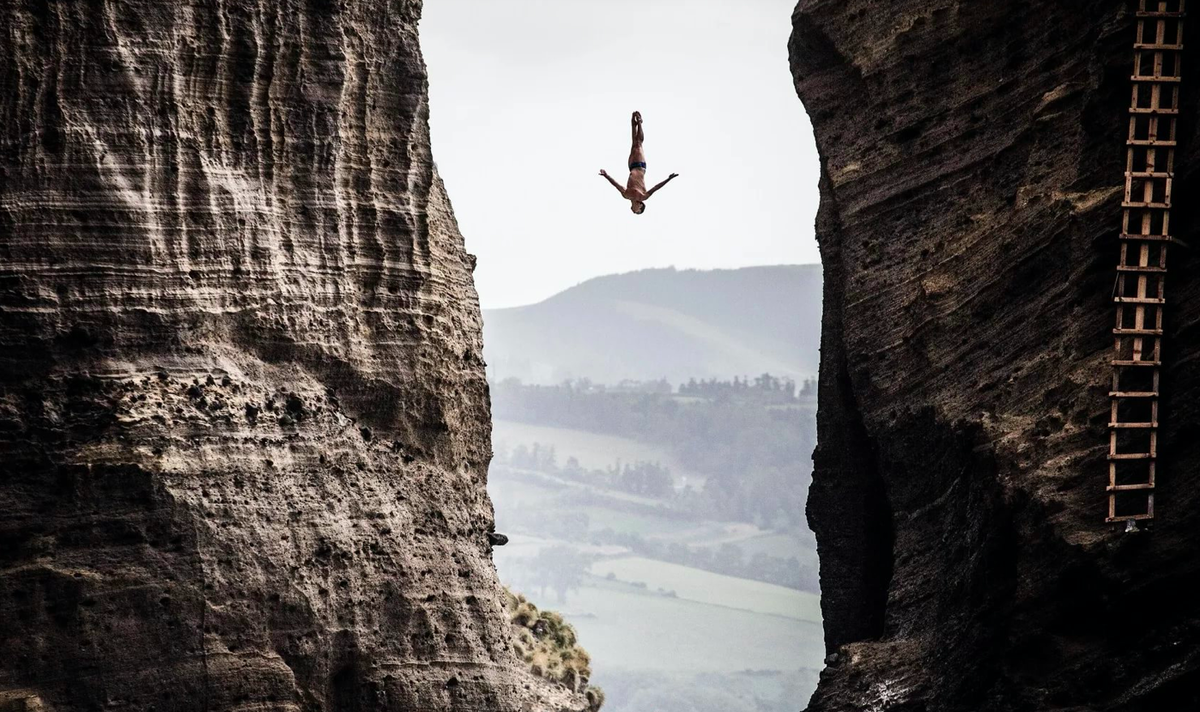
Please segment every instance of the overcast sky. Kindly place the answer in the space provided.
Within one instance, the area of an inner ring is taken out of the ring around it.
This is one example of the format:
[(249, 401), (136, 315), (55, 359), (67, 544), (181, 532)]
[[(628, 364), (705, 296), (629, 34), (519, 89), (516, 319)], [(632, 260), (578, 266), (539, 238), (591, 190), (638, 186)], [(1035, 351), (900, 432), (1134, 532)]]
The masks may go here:
[[(813, 233), (819, 166), (809, 122), (793, 90), (787, 64), (787, 43), (794, 0), (426, 0), (420, 34), (430, 77), (433, 150), (470, 251), (480, 257), (475, 276), (482, 303), (489, 308), (532, 303), (594, 276), (649, 267), (716, 268), (819, 261)], [(649, 186), (675, 171), (682, 175), (653, 197), (640, 217), (597, 172), (602, 167), (624, 184), (629, 146), (629, 113), (636, 108), (644, 114)]]

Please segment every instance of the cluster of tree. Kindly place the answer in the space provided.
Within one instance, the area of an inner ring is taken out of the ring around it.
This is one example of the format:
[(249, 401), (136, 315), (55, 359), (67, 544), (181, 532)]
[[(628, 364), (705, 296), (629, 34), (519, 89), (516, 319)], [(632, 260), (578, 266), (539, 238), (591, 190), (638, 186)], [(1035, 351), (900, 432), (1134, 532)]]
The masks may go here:
[(608, 387), (600, 386), (601, 390), (619, 393), (646, 393), (671, 394), (673, 390), (671, 384), (665, 379), (661, 379), (650, 381), (639, 381), (626, 379), (619, 382), (614, 386)]
[[(804, 500), (811, 475), (811, 455), (815, 445), (815, 414), (808, 407), (781, 408), (768, 398), (679, 398), (673, 394), (598, 390), (573, 381), (559, 386), (534, 386), (511, 379), (493, 385), (493, 414), (498, 418), (617, 435), (666, 447), (683, 466), (706, 477), (707, 482), (702, 492), (682, 491), (674, 500), (681, 506), (722, 519), (752, 522), (767, 528), (785, 528), (803, 525)], [(769, 376), (758, 380), (759, 385), (780, 382), (780, 393), (787, 393), (784, 382)], [(645, 483), (637, 485), (656, 488), (657, 484)]]
[[(563, 382), (559, 387), (579, 393), (639, 393), (708, 398), (712, 399), (738, 397), (776, 402), (792, 402), (816, 396), (817, 381), (813, 378), (806, 378), (798, 385), (793, 379), (777, 377), (765, 372), (754, 378), (736, 376), (731, 380), (691, 378), (676, 389), (665, 379), (646, 381), (624, 380), (614, 385), (599, 384), (587, 378), (571, 379)], [(501, 382), (520, 383), (519, 379), (511, 378)]]
[(668, 498), (674, 493), (674, 482), (669, 470), (658, 463), (644, 462), (638, 462), (633, 464), (617, 465), (607, 474), (620, 490), (633, 494), (657, 498)]
[(505, 519), (512, 518), (521, 522), (521, 529), (530, 532), (536, 532), (537, 536), (557, 540), (583, 542), (587, 540), (590, 527), (590, 518), (587, 513), (575, 508), (544, 508), (530, 507), (522, 508), (518, 511), (511, 511), (499, 503), (497, 519), (503, 514)]
[[(813, 567), (802, 565), (796, 557), (781, 557), (758, 552), (748, 558), (737, 544), (724, 544), (718, 547), (690, 546), (675, 542), (667, 543), (646, 539), (635, 533), (617, 532), (610, 528), (595, 530), (585, 507), (597, 506), (643, 516), (695, 519), (697, 514), (676, 504), (650, 504), (607, 498), (593, 490), (579, 489), (565, 494), (560, 507), (522, 507), (514, 511), (502, 498), (496, 501), (497, 521), (519, 521), (521, 531), (535, 532), (538, 536), (575, 544), (610, 545), (622, 546), (641, 556), (732, 576), (766, 582), (806, 591), (819, 592), (818, 573)], [(545, 574), (551, 568), (565, 566), (564, 572), (585, 570), (592, 559), (584, 557), (569, 565), (564, 563), (568, 558), (564, 552), (555, 551), (538, 559), (520, 559), (504, 566), (505, 580), (525, 590), (561, 590), (560, 597), (575, 584), (575, 578), (568, 579), (569, 587), (562, 588), (563, 579)], [(495, 473), (501, 476), (522, 477), (522, 473), (502, 468)], [(706, 501), (697, 495), (695, 501), (701, 503)]]
[(647, 540), (636, 534), (616, 532), (608, 527), (590, 535), (594, 544), (619, 544), (644, 557), (684, 565), (689, 567), (740, 578), (755, 580), (819, 594), (819, 574), (813, 567), (803, 565), (796, 557), (778, 557), (759, 551), (748, 558), (738, 544), (726, 543), (716, 547), (692, 547), (676, 542), (666, 543)]
[[(614, 385), (603, 384), (595, 382), (588, 378), (579, 378), (564, 380), (560, 386), (582, 393), (642, 393), (671, 394), (675, 391), (670, 382), (665, 379), (643, 381), (628, 379), (622, 380)], [(521, 382), (515, 378), (504, 379), (510, 382)]]
[(753, 379), (736, 377), (731, 382), (714, 379), (702, 380), (692, 379), (678, 387), (679, 395), (714, 399), (743, 398), (756, 398), (765, 401), (787, 403), (814, 396), (816, 392), (816, 379), (805, 379), (797, 391), (797, 384), (792, 379), (776, 377), (765, 373)]
[(569, 457), (562, 467), (557, 464), (556, 453), (553, 446), (547, 447), (535, 442), (532, 446), (519, 445), (510, 451), (498, 449), (493, 458), (493, 466), (532, 470), (601, 487), (653, 498), (668, 499), (674, 494), (674, 482), (669, 469), (657, 462), (641, 461), (623, 464), (618, 461), (604, 469), (584, 469), (576, 457)]
[[(590, 537), (593, 544), (619, 544), (642, 556), (720, 574), (784, 586), (804, 591), (819, 592), (817, 572), (801, 564), (796, 557), (779, 557), (760, 552), (748, 557), (739, 545), (726, 543), (716, 547), (692, 547), (677, 543), (667, 544), (646, 540), (635, 534), (624, 534), (605, 528)], [(536, 555), (510, 561), (504, 566), (505, 583), (526, 591), (535, 591), (544, 599), (548, 592), (553, 592), (559, 604), (566, 602), (568, 593), (579, 588), (596, 557), (571, 546), (563, 544), (540, 549)]]
[(556, 451), (553, 446), (544, 446), (536, 442), (529, 446), (521, 444), (509, 451), (503, 448), (498, 448), (493, 457), (493, 463), (517, 468), (557, 474), (558, 470)]
[(578, 589), (594, 560), (592, 556), (585, 554), (576, 548), (568, 545), (556, 545), (540, 549), (535, 556), (518, 559), (505, 566), (505, 583), (511, 587), (526, 591), (538, 591), (538, 598), (545, 598), (547, 590), (553, 591), (559, 604), (565, 603), (569, 592)]

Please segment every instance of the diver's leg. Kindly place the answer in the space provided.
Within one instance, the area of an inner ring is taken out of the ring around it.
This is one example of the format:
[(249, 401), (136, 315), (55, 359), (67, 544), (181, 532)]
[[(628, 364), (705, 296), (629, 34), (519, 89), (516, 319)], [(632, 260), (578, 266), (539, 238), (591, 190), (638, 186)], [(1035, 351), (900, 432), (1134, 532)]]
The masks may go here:
[(636, 163), (644, 163), (646, 162), (644, 150), (642, 144), (639, 142), (635, 142), (631, 148), (628, 165), (632, 167)]
[(644, 134), (642, 130), (642, 122), (640, 112), (634, 111), (631, 120), (631, 138), (632, 144), (628, 164), (631, 166), (636, 163), (645, 163), (645, 156), (643, 148)]

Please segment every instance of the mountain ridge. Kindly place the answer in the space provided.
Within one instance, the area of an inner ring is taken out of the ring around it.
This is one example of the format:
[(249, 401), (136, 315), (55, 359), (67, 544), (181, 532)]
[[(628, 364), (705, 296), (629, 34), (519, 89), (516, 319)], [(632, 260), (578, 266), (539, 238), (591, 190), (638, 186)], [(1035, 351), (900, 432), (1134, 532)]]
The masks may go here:
[[(515, 377), (532, 383), (552, 383), (575, 377), (608, 382), (665, 378), (678, 383), (690, 378), (731, 377), (764, 371), (799, 379), (816, 373), (818, 346), (808, 335), (818, 333), (820, 316), (821, 265), (790, 264), (711, 270), (656, 268), (591, 278), (533, 305), (484, 310), (485, 356), (492, 379)], [(590, 328), (577, 328), (585, 321)]]

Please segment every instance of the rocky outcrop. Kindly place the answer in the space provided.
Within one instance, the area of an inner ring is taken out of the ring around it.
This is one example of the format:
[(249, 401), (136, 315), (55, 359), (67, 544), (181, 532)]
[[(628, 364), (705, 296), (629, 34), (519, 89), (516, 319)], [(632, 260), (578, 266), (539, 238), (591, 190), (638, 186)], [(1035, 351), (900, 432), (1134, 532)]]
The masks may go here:
[[(1193, 709), (1200, 705), (1200, 557), (1200, 438), (1196, 437), (1200, 382), (1192, 365), (1200, 355), (1200, 282), (1188, 276), (1194, 256), (1177, 248), (1167, 286), (1169, 300), (1157, 520), (1151, 533), (1121, 534), (1104, 525), (1112, 308), (1133, 41), (1133, 2), (1053, 2), (802, 0), (795, 14), (790, 56), (797, 90), (812, 119), (822, 161), (821, 204), (817, 228), (825, 271), (818, 449), (808, 512), (819, 546), (829, 661), (810, 711), (1145, 711)], [(1187, 241), (1196, 223), (1186, 197), (1196, 181), (1197, 82), (1185, 80), (1173, 232)], [(1184, 77), (1200, 77), (1194, 52), (1187, 55)]]
[(0, 571), (0, 708), (59, 710), (407, 710), (584, 708), (587, 701), (533, 678), (513, 654), (487, 537), (493, 519), (484, 480), (490, 454), (488, 397), (482, 361), (479, 310), (464, 245), (430, 155), (426, 79), (416, 29), (421, 4), (405, 0), (308, 1), (232, 0), (62, 2), (15, 0), (0, 9), (5, 36), (0, 65)]

